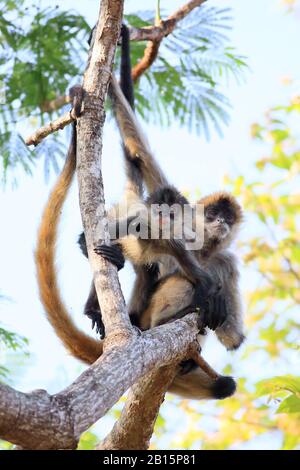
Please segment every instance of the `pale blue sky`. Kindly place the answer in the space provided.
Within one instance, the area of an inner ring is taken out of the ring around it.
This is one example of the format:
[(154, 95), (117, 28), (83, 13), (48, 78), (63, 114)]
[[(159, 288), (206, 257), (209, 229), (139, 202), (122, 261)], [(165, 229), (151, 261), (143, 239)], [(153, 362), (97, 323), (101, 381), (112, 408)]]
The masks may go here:
[[(153, 149), (164, 170), (168, 172), (171, 181), (182, 190), (200, 188), (205, 194), (219, 188), (225, 173), (233, 177), (242, 174), (250, 177), (254, 170), (254, 161), (264, 155), (265, 149), (251, 141), (249, 131), (251, 123), (261, 119), (270, 106), (284, 102), (293, 94), (299, 93), (300, 62), (298, 52), (300, 41), (300, 19), (298, 15), (286, 15), (279, 0), (226, 1), (221, 0), (210, 3), (232, 7), (233, 25), (231, 41), (241, 54), (247, 56), (250, 70), (239, 85), (233, 81), (224, 89), (232, 104), (231, 121), (222, 138), (212, 132), (210, 143), (175, 126), (167, 130), (144, 124)], [(52, 174), (49, 184), (44, 183), (43, 163), (39, 162), (32, 177), (20, 175), (18, 188), (12, 191), (9, 187), (1, 195), (0, 211), (1, 231), (0, 257), (1, 261), (0, 284), (2, 292), (11, 298), (11, 302), (0, 302), (0, 321), (12, 329), (29, 338), (33, 361), (17, 384), (20, 389), (46, 388), (51, 392), (56, 392), (69, 383), (81, 367), (77, 361), (69, 357), (59, 343), (47, 322), (38, 299), (33, 257), (37, 228), (43, 207), (56, 177)], [(58, 255), (59, 275), (63, 295), (70, 310), (83, 328), (89, 329), (89, 322), (83, 318), (81, 313), (90, 282), (90, 273), (88, 264), (80, 254), (75, 243), (81, 227), (77, 198), (77, 188), (75, 184), (66, 204), (60, 231)], [(121, 193), (124, 180), (118, 140), (114, 127), (110, 124), (105, 129), (103, 166), (106, 198), (109, 204), (117, 200)], [(73, 7), (85, 16), (92, 26), (97, 16), (98, 0), (60, 0), (55, 3), (66, 8)], [(141, 1), (129, 0), (125, 2), (126, 12), (154, 8), (155, 0)], [(217, 345), (209, 358), (218, 369), (223, 363), (226, 352)], [(121, 271), (121, 278), (126, 296), (130, 290), (130, 268)], [(161, 0), (167, 12), (171, 12), (184, 3), (183, 0)], [(282, 86), (281, 79), (287, 76), (296, 79), (291, 87)], [(242, 284), (246, 285), (245, 273), (242, 272)], [(43, 0), (45, 5), (53, 2)]]

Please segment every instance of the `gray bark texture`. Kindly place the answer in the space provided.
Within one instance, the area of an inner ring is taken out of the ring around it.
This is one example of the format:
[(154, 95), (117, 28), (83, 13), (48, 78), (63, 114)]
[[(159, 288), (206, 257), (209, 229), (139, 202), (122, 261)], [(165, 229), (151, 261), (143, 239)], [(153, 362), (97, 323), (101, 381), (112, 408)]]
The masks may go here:
[[(101, 357), (67, 388), (58, 394), (50, 395), (44, 390), (38, 390), (28, 393), (19, 392), (4, 384), (0, 384), (0, 437), (26, 449), (72, 449), (76, 448), (80, 435), (103, 416), (115, 404), (128, 388), (138, 382), (132, 390), (121, 417), (110, 436), (104, 442), (102, 448), (143, 449), (147, 447), (158, 411), (166, 390), (173, 377), (175, 364), (192, 355), (198, 346), (197, 337), (198, 331), (196, 315), (191, 314), (182, 319), (139, 334), (135, 331), (121, 344), (115, 336)], [(171, 366), (169, 371), (161, 367)]]

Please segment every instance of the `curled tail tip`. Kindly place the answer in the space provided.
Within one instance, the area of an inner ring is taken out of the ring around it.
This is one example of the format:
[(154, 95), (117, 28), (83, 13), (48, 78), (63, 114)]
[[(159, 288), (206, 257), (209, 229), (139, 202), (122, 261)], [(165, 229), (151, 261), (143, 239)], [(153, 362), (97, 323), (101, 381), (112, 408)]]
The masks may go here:
[(224, 399), (231, 396), (235, 393), (237, 387), (235, 381), (232, 377), (228, 376), (221, 376), (217, 378), (212, 387), (213, 398), (218, 399)]

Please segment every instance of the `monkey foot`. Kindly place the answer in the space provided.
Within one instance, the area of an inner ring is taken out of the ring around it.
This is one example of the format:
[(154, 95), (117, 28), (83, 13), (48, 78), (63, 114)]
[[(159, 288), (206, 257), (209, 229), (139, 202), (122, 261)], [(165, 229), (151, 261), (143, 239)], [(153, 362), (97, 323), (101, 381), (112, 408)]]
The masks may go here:
[(87, 317), (92, 320), (92, 329), (96, 328), (95, 329), (96, 333), (100, 335), (100, 339), (104, 339), (105, 335), (105, 328), (103, 323), (102, 320), (101, 312), (99, 310), (95, 310), (89, 309), (91, 310), (87, 310), (84, 312)]

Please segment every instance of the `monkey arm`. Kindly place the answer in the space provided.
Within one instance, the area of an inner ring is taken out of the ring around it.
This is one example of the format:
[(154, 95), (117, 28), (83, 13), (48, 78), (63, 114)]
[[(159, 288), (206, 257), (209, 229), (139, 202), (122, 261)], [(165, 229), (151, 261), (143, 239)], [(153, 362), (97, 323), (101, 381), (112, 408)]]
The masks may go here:
[(174, 319), (182, 317), (188, 313), (196, 311), (200, 308), (199, 325), (200, 330), (207, 326), (211, 329), (214, 330), (223, 324), (226, 318), (226, 310), (224, 307), (224, 296), (219, 294), (220, 284), (219, 279), (203, 269), (199, 266), (198, 262), (191, 252), (186, 250), (184, 244), (181, 240), (176, 240), (172, 239), (168, 242), (170, 251), (169, 254), (173, 255), (176, 259), (188, 280), (194, 285), (194, 291), (192, 299), (189, 305), (180, 310), (178, 309), (174, 315)]
[[(96, 332), (99, 333), (101, 339), (103, 339), (105, 335), (105, 331), (104, 326), (102, 319), (101, 311), (95, 287), (93, 282), (92, 282), (88, 298), (85, 304), (84, 313), (87, 317), (91, 319), (92, 323), (92, 330), (96, 325)], [(122, 269), (124, 266), (125, 260), (121, 249), (117, 244), (113, 245), (107, 245), (102, 243), (95, 248), (95, 252), (103, 257), (107, 260), (112, 263), (116, 266), (118, 270)], [(83, 254), (88, 257), (86, 242), (84, 231), (79, 235), (78, 243)]]
[(243, 313), (241, 295), (239, 287), (239, 272), (236, 257), (228, 251), (224, 251), (217, 254), (211, 258), (210, 263), (209, 270), (213, 276), (218, 276), (221, 282), (222, 287), (220, 293), (224, 297), (226, 308), (226, 318), (224, 323), (216, 329), (216, 334), (221, 343), (229, 350), (235, 350), (242, 344), (245, 338), (244, 331)]
[(174, 256), (187, 278), (191, 282), (195, 285), (200, 283), (207, 296), (208, 296), (215, 291), (215, 287), (213, 279), (208, 273), (201, 268), (198, 262), (195, 257), (191, 252), (187, 250), (183, 241), (176, 239), (172, 239), (168, 240), (164, 240), (166, 248), (166, 250), (164, 254), (168, 254)]

